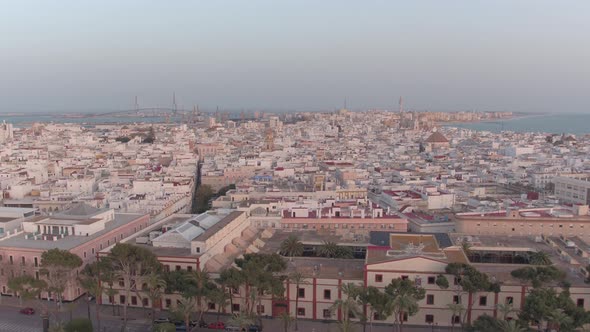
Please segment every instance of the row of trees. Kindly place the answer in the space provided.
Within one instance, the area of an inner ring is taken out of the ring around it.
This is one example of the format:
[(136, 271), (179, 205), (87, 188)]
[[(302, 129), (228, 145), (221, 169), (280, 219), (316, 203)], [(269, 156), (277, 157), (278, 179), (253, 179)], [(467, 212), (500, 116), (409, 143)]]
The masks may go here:
[[(352, 248), (347, 246), (339, 246), (336, 242), (328, 241), (324, 241), (322, 245), (317, 249), (316, 255), (320, 257), (333, 258), (353, 258), (354, 256)], [(304, 245), (296, 235), (291, 235), (281, 243), (280, 251), (281, 255), (285, 256), (290, 257), (290, 261), (294, 257), (303, 255), (304, 249)]]

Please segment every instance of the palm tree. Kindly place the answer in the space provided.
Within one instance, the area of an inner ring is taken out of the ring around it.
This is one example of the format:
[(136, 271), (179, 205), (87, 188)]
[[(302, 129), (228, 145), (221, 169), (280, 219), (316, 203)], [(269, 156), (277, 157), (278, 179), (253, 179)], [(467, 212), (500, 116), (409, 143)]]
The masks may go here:
[(564, 326), (568, 326), (572, 324), (573, 322), (573, 318), (568, 315), (562, 310), (556, 310), (549, 315), (548, 320), (548, 321), (552, 323), (556, 326), (556, 330), (559, 332)]
[(249, 325), (253, 324), (254, 321), (251, 316), (244, 312), (240, 312), (239, 314), (234, 314), (228, 321), (229, 325), (237, 326), (243, 329), (243, 328), (247, 328)]
[(340, 328), (349, 331), (353, 327), (349, 321), (351, 316), (358, 316), (361, 312), (356, 301), (358, 290), (357, 286), (351, 283), (346, 283), (348, 284), (343, 284), (340, 288), (342, 292), (347, 297), (344, 299), (337, 299), (331, 307), (331, 311), (340, 311), (342, 317), (340, 321)]
[(233, 290), (238, 289), (243, 285), (245, 281), (245, 277), (243, 272), (233, 267), (223, 270), (220, 274), (219, 278), (216, 281), (222, 286), (228, 289), (229, 298), (230, 302), (230, 312), (234, 311), (233, 310)]
[(198, 320), (201, 321), (204, 312), (203, 307), (203, 297), (205, 297), (211, 285), (210, 281), (210, 277), (208, 272), (206, 268), (200, 270), (196, 270), (189, 274), (187, 277), (195, 286), (190, 295), (195, 296), (198, 310)]
[(189, 297), (183, 294), (181, 299), (178, 302), (176, 306), (173, 310), (173, 313), (181, 318), (184, 322), (186, 327), (186, 331), (190, 331), (190, 321), (191, 315), (194, 310), (195, 305), (195, 301), (193, 297)]
[(465, 311), (465, 307), (462, 304), (458, 303), (447, 304), (448, 309), (450, 310), (452, 314), (451, 319), (451, 332), (455, 331), (454, 330), (455, 321), (455, 317), (461, 317), (463, 312)]
[(292, 262), (294, 256), (298, 256), (303, 255), (304, 247), (302, 243), (296, 235), (291, 235), (281, 243), (280, 249), (280, 253), (285, 256), (289, 256)]
[(221, 312), (224, 308), (228, 305), (230, 296), (223, 288), (217, 288), (215, 289), (209, 293), (209, 299), (214, 303), (217, 308), (217, 317), (216, 321), (219, 321)]
[(502, 319), (502, 320), (506, 320), (507, 316), (511, 313), (515, 311), (512, 305), (513, 304), (504, 304), (500, 303), (499, 305), (498, 303), (496, 307), (499, 312), (500, 312)]
[[(155, 306), (158, 301), (161, 300), (163, 294), (167, 286), (166, 282), (159, 273), (152, 272), (146, 276), (144, 285), (142, 285), (142, 289), (146, 294), (151, 304), (151, 319), (153, 324), (155, 317)], [(147, 287), (143, 290), (143, 286)]]
[(529, 263), (532, 265), (550, 265), (551, 261), (548, 253), (544, 251), (538, 251), (530, 253), (529, 258)]
[(323, 257), (334, 258), (338, 256), (339, 251), (339, 247), (337, 243), (335, 242), (328, 241), (324, 241), (322, 246), (320, 247), (318, 251), (318, 255)]
[(298, 319), (297, 310), (299, 302), (299, 289), (301, 285), (308, 284), (306, 283), (304, 275), (300, 272), (294, 272), (289, 276), (288, 280), (296, 285), (295, 307), (296, 313), (295, 311), (294, 326), (294, 330), (297, 331), (298, 329)]
[(290, 326), (294, 319), (293, 318), (288, 312), (283, 312), (280, 316), (280, 318), (283, 324), (284, 332), (288, 332)]
[(522, 327), (514, 320), (510, 320), (512, 321), (500, 321), (498, 322), (498, 326), (501, 332), (524, 332), (528, 330), (528, 329)]
[(352, 332), (355, 330), (354, 327), (354, 322), (353, 322), (349, 320), (345, 320), (347, 321), (340, 321), (338, 324), (338, 326), (341, 332)]

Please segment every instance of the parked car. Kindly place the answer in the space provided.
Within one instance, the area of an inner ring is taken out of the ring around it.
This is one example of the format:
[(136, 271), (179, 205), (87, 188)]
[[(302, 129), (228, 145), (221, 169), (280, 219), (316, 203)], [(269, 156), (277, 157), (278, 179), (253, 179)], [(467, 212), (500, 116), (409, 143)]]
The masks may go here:
[(250, 332), (261, 332), (262, 330), (263, 329), (259, 326), (257, 325), (251, 325), (249, 326), (247, 331)]
[(199, 321), (197, 320), (193, 320), (190, 322), (190, 326), (193, 327), (198, 327), (196, 326), (203, 328), (207, 328), (209, 324), (208, 324), (203, 320)]
[(210, 329), (214, 329), (223, 330), (225, 329), (225, 324), (223, 322), (219, 321), (215, 322), (213, 322), (208, 325), (209, 330)]
[(171, 323), (175, 325), (176, 332), (177, 331), (187, 331), (186, 325), (185, 322), (181, 321), (174, 321)]
[(155, 324), (168, 323), (170, 322), (170, 319), (165, 317), (161, 317), (154, 320), (154, 322)]
[(26, 307), (20, 310), (21, 315), (22, 314), (29, 315), (33, 315), (35, 314), (35, 310), (33, 308), (29, 307)]
[(242, 332), (242, 328), (241, 328), (237, 326), (227, 326), (225, 329), (226, 332)]

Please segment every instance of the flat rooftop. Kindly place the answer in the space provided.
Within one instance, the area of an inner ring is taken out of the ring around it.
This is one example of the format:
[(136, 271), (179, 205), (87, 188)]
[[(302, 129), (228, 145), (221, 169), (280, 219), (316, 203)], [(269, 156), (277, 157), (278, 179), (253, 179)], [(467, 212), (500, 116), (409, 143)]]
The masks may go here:
[[(588, 285), (584, 282), (584, 278), (579, 271), (579, 268), (587, 265), (582, 257), (575, 255), (575, 248), (566, 248), (564, 244), (556, 237), (549, 238), (558, 245), (554, 248), (543, 241), (538, 243), (534, 238), (519, 236), (512, 237), (502, 236), (478, 235), (473, 237), (473, 242), (472, 249), (476, 251), (479, 247), (486, 250), (509, 251), (543, 251), (547, 253), (554, 266), (566, 272), (566, 279), (574, 286), (579, 286)], [(485, 272), (499, 280), (508, 285), (519, 285), (522, 283), (510, 275), (511, 271), (524, 267), (534, 265), (522, 264), (504, 264), (482, 263), (472, 263), (478, 270)], [(578, 261), (571, 263), (563, 260), (557, 250), (560, 249)], [(461, 240), (456, 236), (450, 237), (458, 244)], [(578, 243), (584, 243), (581, 239), (575, 238)], [(588, 248), (587, 244), (583, 247)]]
[(142, 214), (135, 214), (125, 213), (117, 214), (116, 212), (114, 220), (105, 223), (105, 229), (88, 236), (84, 236), (70, 235), (56, 241), (36, 239), (26, 239), (24, 233), (12, 237), (6, 238), (0, 240), (0, 248), (14, 248), (23, 249), (46, 250), (56, 248), (64, 250), (70, 250), (79, 246), (91, 240), (98, 238), (111, 231), (143, 216)]

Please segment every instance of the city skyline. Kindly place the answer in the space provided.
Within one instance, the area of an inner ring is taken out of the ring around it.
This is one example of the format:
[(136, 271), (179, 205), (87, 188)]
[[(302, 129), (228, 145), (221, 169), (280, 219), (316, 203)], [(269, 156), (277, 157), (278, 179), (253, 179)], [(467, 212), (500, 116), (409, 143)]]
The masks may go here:
[(317, 111), (339, 109), (346, 97), (350, 109), (397, 109), (398, 96), (403, 96), (408, 109), (438, 111), (491, 111), (587, 113), (587, 97), (583, 94), (590, 86), (590, 72), (584, 61), (590, 54), (583, 35), (590, 27), (584, 15), (590, 5), (579, 2), (557, 7), (548, 1), (520, 2), (499, 1), (492, 4), (459, 1), (407, 4), (384, 2), (357, 3), (351, 2), (289, 2), (278, 5), (268, 1), (209, 3), (176, 2), (174, 7), (153, 2), (104, 2), (98, 5), (61, 2), (57, 5), (31, 1), (5, 6), (0, 24), (5, 35), (0, 67), (4, 74), (0, 84), (0, 112), (65, 112), (132, 109), (136, 94), (145, 105), (162, 106), (170, 104), (172, 92), (176, 92), (179, 104), (186, 108), (196, 105), (211, 109), (265, 109), (273, 111)]

